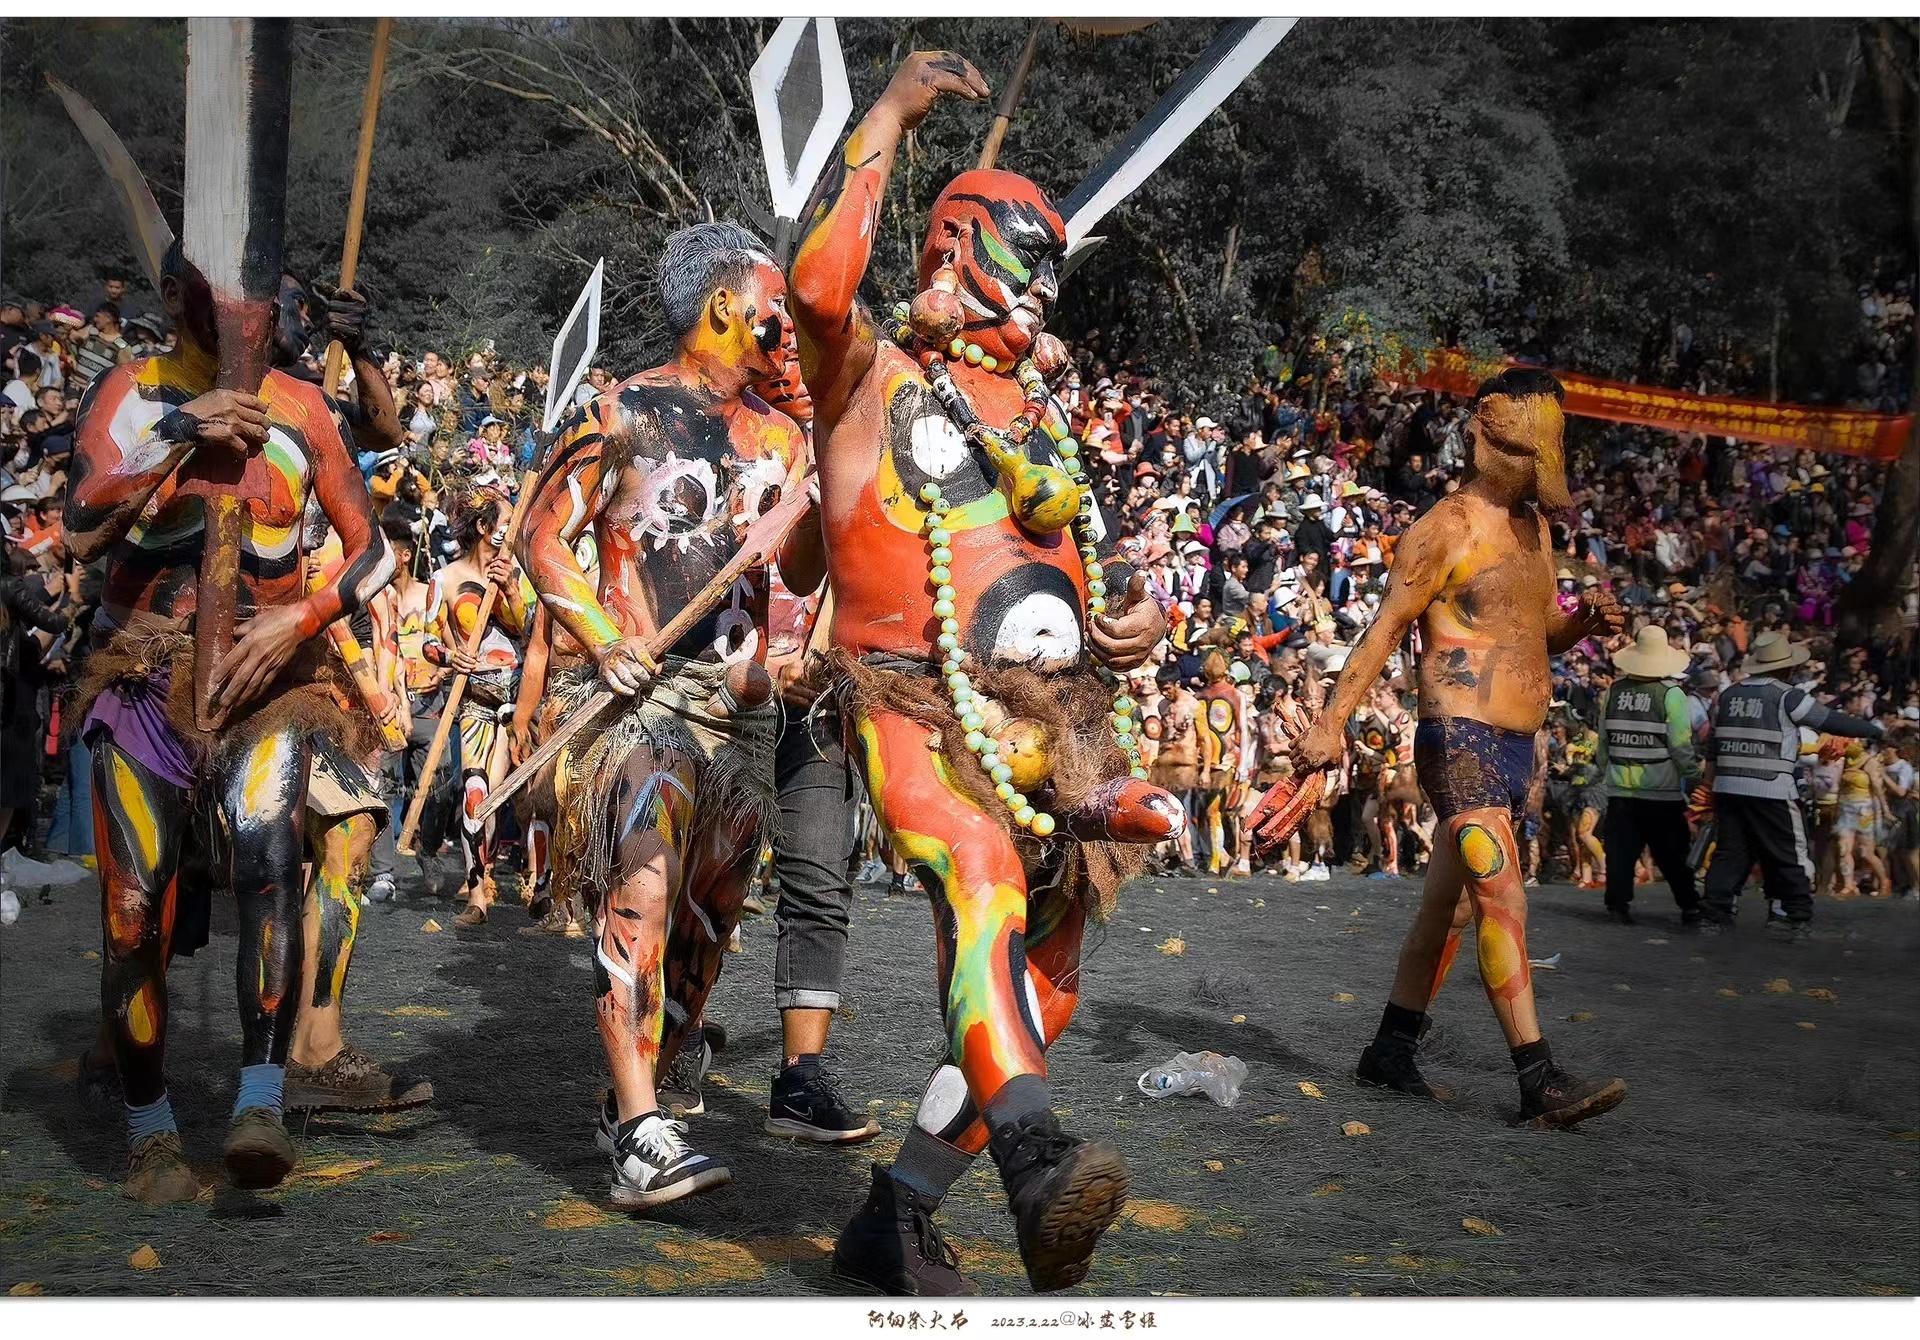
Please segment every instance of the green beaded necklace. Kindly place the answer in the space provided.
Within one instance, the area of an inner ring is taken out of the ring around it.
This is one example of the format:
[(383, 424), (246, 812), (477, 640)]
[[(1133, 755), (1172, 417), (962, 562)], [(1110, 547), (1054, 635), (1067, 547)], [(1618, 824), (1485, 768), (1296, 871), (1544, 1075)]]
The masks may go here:
[[(966, 733), (965, 742), (994, 784), (995, 793), (1011, 812), (1015, 823), (1040, 838), (1048, 838), (1057, 830), (1054, 816), (1037, 810), (1012, 784), (1013, 769), (999, 756), (997, 739), (987, 734), (979, 699), (962, 667), (965, 657), (960, 641), (952, 576), (952, 533), (946, 526), (948, 508), (939, 484), (929, 481), (920, 489), (919, 500), (927, 507), (924, 523), (929, 550), (929, 581), (934, 587), (933, 613), (941, 620), (935, 646), (955, 712)], [(1072, 524), (1087, 581), (1087, 618), (1105, 612), (1107, 588), (1091, 530), (1093, 502), (1090, 482), (1080, 458), (1080, 444), (1053, 423), (1050, 415), (1043, 424), (1082, 493), (1081, 507)], [(1120, 680), (1106, 666), (1096, 666), (1103, 679), (1115, 688), (1110, 720), (1116, 743), (1128, 757), (1131, 777), (1144, 780), (1149, 775), (1141, 761), (1135, 703)]]

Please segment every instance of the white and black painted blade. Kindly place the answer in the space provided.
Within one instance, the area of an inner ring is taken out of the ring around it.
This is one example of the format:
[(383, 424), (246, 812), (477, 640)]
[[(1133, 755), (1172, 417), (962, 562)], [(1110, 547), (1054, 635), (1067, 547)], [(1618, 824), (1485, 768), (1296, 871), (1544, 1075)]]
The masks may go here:
[(556, 335), (549, 363), (549, 378), (542, 422), (542, 433), (551, 436), (559, 422), (572, 407), (574, 391), (585, 377), (597, 350), (600, 333), (604, 261), (602, 257), (596, 264), (580, 294)]
[(218, 300), (259, 300), (276, 294), (283, 265), (290, 80), (290, 24), (287, 19), (189, 18), (184, 212), (181, 241), (184, 257), (204, 275)]
[(1294, 18), (1233, 19), (1151, 110), (1064, 201), (1060, 210), (1067, 223), (1067, 268), (1075, 263), (1075, 254), (1098, 240), (1088, 236), (1094, 227), (1152, 174), (1167, 157), (1238, 87), (1297, 22)]
[(832, 17), (791, 17), (783, 19), (753, 65), (750, 78), (774, 216), (787, 225), (798, 219), (852, 114), (852, 103), (842, 51)]
[(95, 153), (113, 185), (133, 247), (155, 293), (159, 291), (162, 264), (176, 237), (141, 171), (124, 144), (93, 105), (75, 89), (49, 74), (46, 82), (61, 99), (72, 120)]

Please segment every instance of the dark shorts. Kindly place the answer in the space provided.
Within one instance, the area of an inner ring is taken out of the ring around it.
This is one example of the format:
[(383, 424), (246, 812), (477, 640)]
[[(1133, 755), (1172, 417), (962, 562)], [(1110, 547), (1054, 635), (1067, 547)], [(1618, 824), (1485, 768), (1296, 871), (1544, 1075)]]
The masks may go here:
[(1505, 730), (1468, 718), (1421, 719), (1416, 730), (1414, 755), (1417, 777), (1440, 821), (1445, 821), (1460, 813), (1478, 808), (1505, 808), (1517, 822), (1525, 813), (1533, 766), (1534, 736)]

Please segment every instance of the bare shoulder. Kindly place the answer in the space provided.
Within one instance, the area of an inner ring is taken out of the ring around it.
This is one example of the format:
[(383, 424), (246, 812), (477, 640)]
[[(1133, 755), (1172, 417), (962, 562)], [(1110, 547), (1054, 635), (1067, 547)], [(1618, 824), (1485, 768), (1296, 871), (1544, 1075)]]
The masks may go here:
[(1426, 570), (1432, 568), (1443, 574), (1451, 566), (1454, 555), (1469, 543), (1476, 524), (1474, 510), (1462, 494), (1457, 492), (1441, 499), (1403, 534), (1394, 549), (1393, 575), (1412, 582), (1433, 575)]

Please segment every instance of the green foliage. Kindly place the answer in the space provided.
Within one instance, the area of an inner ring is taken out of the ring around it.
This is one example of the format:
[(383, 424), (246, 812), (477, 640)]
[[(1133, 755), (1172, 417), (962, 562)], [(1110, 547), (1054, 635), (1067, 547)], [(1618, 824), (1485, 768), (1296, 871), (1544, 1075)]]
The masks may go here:
[[(1903, 256), (1895, 165), (1869, 96), (1847, 97), (1854, 28), (1848, 21), (1367, 20), (1304, 20), (1239, 91), (1099, 231), (1109, 240), (1070, 278), (1056, 325), (1070, 334), (1100, 329), (1110, 351), (1138, 356), (1190, 394), (1224, 391), (1277, 339), (1366, 312), (1371, 345), (1422, 347), (1439, 338), (1481, 349), (1529, 302), (1560, 364), (1615, 376), (1653, 373), (1676, 321), (1757, 352), (1777, 343), (1782, 394), (1806, 398), (1843, 391), (1857, 315), (1851, 291), (1880, 255)], [(491, 337), (514, 358), (539, 358), (595, 258), (608, 261), (603, 362), (624, 372), (663, 354), (651, 269), (668, 232), (709, 215), (754, 223), (767, 207), (747, 72), (773, 20), (587, 19), (405, 20), (396, 28), (360, 265), (380, 334), (415, 350), (435, 344), (454, 354)], [(53, 70), (86, 93), (128, 142), (166, 208), (178, 211), (184, 26), (178, 21), (9, 20), (4, 27), (5, 285), (52, 297), (91, 294), (104, 267), (135, 264), (91, 155), (40, 78)], [(1168, 19), (1120, 37), (1081, 38), (1049, 22), (1000, 162), (1064, 197), (1212, 39), (1217, 21)], [(338, 265), (372, 25), (302, 21), (298, 32), (289, 242), (296, 270), (329, 276)], [(909, 295), (925, 210), (946, 180), (975, 161), (993, 105), (941, 105), (903, 151), (884, 208), (866, 294), (875, 305)], [(849, 19), (839, 23), (858, 116), (911, 49), (944, 46), (971, 58), (998, 91), (1031, 31), (1024, 20)]]

